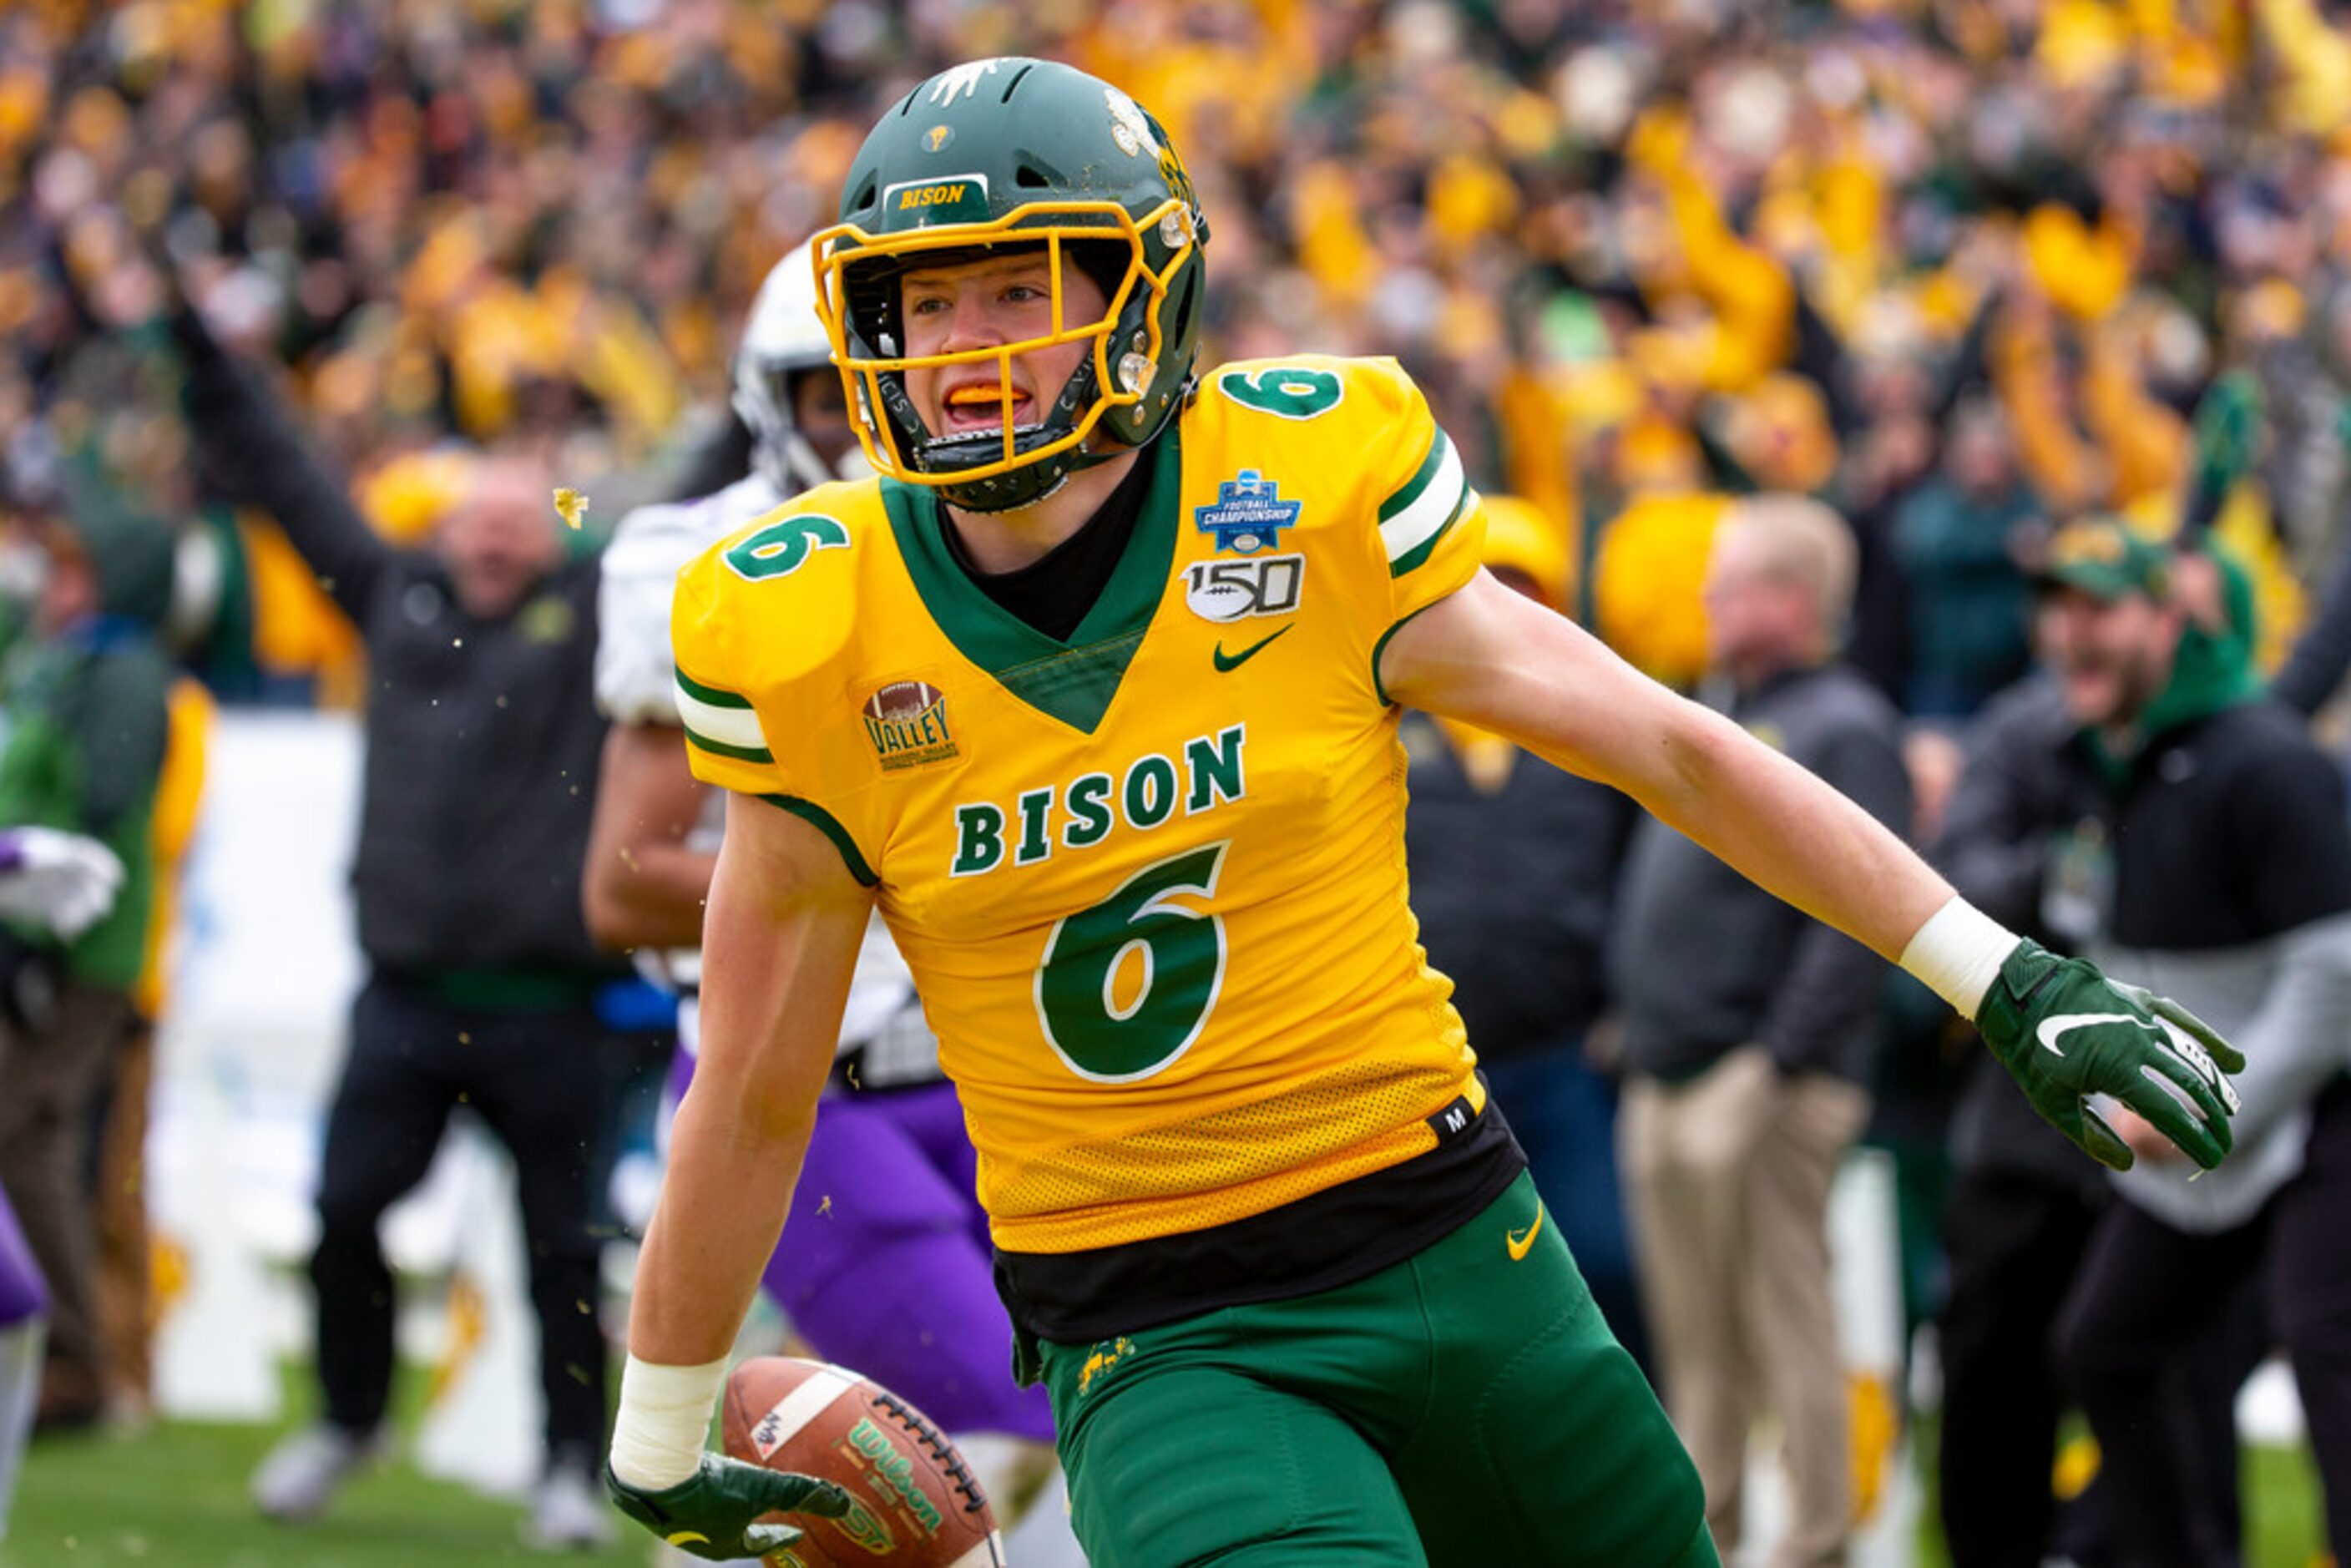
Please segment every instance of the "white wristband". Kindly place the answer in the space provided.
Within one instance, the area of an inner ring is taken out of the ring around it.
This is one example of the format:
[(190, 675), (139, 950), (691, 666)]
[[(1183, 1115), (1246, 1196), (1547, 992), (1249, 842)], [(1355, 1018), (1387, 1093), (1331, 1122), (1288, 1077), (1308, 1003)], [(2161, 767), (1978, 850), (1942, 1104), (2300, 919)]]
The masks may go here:
[(705, 1448), (712, 1412), (725, 1383), (728, 1365), (725, 1357), (701, 1365), (679, 1366), (648, 1364), (631, 1354), (624, 1364), (611, 1449), (611, 1470), (621, 1481), (643, 1490), (658, 1491), (689, 1479), (697, 1471)]
[(2001, 967), (2021, 938), (1956, 894), (1924, 923), (1907, 944), (1899, 960), (1901, 967), (1935, 991), (1965, 1018), (1972, 1020)]

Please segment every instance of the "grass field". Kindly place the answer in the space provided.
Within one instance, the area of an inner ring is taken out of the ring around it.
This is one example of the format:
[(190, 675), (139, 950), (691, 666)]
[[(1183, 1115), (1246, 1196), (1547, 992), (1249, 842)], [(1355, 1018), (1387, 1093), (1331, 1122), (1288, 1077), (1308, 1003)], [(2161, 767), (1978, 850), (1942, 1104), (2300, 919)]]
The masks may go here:
[[(518, 1537), (525, 1504), (487, 1498), (459, 1485), (426, 1477), (401, 1458), (350, 1480), (326, 1518), (311, 1525), (281, 1528), (260, 1519), (247, 1499), (252, 1471), (287, 1427), (162, 1422), (132, 1435), (97, 1431), (43, 1439), (30, 1452), (0, 1554), (0, 1568), (485, 1568), (507, 1564), (645, 1565), (653, 1558), (651, 1539), (615, 1514), (615, 1546), (599, 1552), (552, 1557), (525, 1549)], [(415, 1432), (427, 1379), (420, 1368), (403, 1364), (394, 1387), (392, 1421), (403, 1435)], [(310, 1399), (306, 1370), (289, 1364), (285, 1370), (287, 1423), (307, 1418)]]
[(164, 1423), (135, 1437), (77, 1436), (47, 1440), (35, 1447), (22, 1479), (7, 1540), (0, 1542), (0, 1563), (9, 1568), (475, 1568), (517, 1563), (645, 1564), (651, 1541), (615, 1516), (617, 1547), (554, 1560), (523, 1549), (517, 1534), (525, 1510), (423, 1476), (404, 1463), (389, 1464), (351, 1482), (329, 1515), (314, 1525), (282, 1529), (257, 1519), (246, 1498), (246, 1480), (277, 1433), (263, 1427)]
[[(475, 1568), (522, 1563), (646, 1564), (651, 1542), (622, 1523), (619, 1544), (602, 1552), (552, 1559), (524, 1550), (516, 1535), (523, 1510), (422, 1476), (405, 1464), (392, 1463), (351, 1483), (329, 1516), (314, 1525), (291, 1530), (267, 1525), (255, 1517), (246, 1497), (246, 1480), (277, 1433), (256, 1427), (164, 1423), (134, 1437), (98, 1435), (46, 1440), (32, 1451), (0, 1560), (8, 1568)], [(2248, 1568), (2311, 1568), (2324, 1561), (2318, 1501), (2308, 1456), (2300, 1450), (2247, 1450)], [(1931, 1530), (1921, 1530), (1917, 1568), (1944, 1568), (1944, 1559)]]
[[(2245, 1514), (2245, 1568), (2318, 1568), (2332, 1562), (2326, 1553), (2320, 1497), (2311, 1458), (2306, 1448), (2246, 1448), (2241, 1450), (2241, 1481)], [(1931, 1523), (1936, 1511), (1932, 1464), (1933, 1424), (1927, 1421), (1919, 1431), (1920, 1458), (1928, 1488), (1914, 1568), (1949, 1568), (1938, 1529)]]

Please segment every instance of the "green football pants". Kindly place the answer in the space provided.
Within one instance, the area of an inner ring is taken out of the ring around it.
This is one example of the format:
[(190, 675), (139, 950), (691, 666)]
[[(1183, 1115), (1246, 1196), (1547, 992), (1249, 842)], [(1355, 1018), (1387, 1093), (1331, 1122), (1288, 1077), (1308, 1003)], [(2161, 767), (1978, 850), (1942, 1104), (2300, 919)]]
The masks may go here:
[(1635, 1362), (1614, 1341), (1525, 1175), (1481, 1214), (1411, 1259), (1349, 1286), (1290, 1301), (1229, 1308), (1094, 1344), (1041, 1346), (1078, 1534), (1094, 1568), (1174, 1568), (1192, 1564), (1403, 1565), (1473, 1568), (1709, 1568), (1719, 1562), (1706, 1529), (1700, 1479)]

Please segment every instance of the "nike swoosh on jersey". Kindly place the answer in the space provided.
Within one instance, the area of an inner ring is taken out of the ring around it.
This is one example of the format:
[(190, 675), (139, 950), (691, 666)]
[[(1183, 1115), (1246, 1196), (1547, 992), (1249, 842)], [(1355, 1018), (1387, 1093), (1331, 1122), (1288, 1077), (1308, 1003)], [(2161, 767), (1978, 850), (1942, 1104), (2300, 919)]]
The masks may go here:
[(1228, 655), (1218, 643), (1213, 653), (1213, 663), (1217, 673), (1228, 673), (1237, 668), (1290, 630), (1293, 626), (1284, 626), (1266, 638), (1237, 653)]
[(2160, 1034), (2157, 1027), (2134, 1015), (2116, 1013), (2100, 1014), (2054, 1015), (2043, 1020), (2036, 1030), (2036, 1036), (2041, 1045), (2053, 1054), (2062, 1058), (2066, 1054), (2056, 1042), (2064, 1034), (2077, 1029), (2103, 1023), (2128, 1023)]
[(1544, 1210), (1539, 1206), (1535, 1220), (1521, 1232), (1513, 1229), (1506, 1234), (1506, 1243), (1509, 1255), (1513, 1261), (1522, 1260), (1528, 1254), (1541, 1226), (1544, 1216)]

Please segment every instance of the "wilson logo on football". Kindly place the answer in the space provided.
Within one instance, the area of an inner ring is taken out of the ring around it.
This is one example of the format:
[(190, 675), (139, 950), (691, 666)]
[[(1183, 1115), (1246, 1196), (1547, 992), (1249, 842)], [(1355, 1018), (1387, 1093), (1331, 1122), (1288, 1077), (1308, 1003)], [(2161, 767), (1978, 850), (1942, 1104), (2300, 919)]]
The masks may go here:
[(848, 1447), (870, 1464), (879, 1484), (876, 1489), (884, 1500), (899, 1505), (926, 1536), (936, 1536), (943, 1521), (937, 1506), (924, 1492), (911, 1458), (871, 1419), (861, 1419), (847, 1436)]
[(864, 725), (883, 769), (893, 771), (948, 759), (960, 755), (948, 723), (945, 694), (925, 682), (908, 680), (886, 684), (871, 696), (861, 710)]

